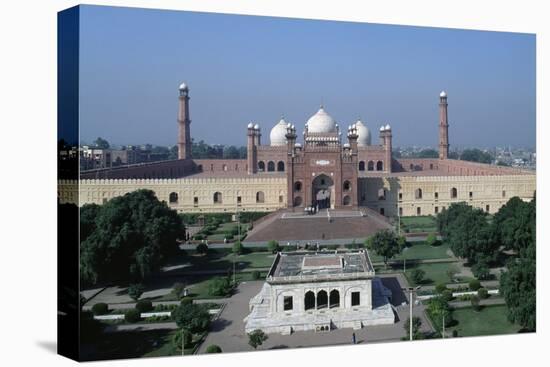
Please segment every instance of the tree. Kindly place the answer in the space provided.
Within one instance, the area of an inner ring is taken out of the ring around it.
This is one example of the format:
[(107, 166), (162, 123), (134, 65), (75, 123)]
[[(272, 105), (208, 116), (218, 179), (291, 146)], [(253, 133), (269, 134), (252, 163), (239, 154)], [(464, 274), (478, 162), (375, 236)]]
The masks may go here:
[(446, 284), (444, 283), (438, 283), (435, 287), (435, 289), (436, 293), (441, 295), (443, 292), (443, 291), (447, 290)]
[(100, 137), (98, 137), (94, 142), (94, 146), (99, 149), (109, 149), (110, 145), (108, 141)]
[(207, 347), (205, 352), (209, 354), (214, 353), (222, 353), (222, 349), (217, 345), (212, 344)]
[(477, 291), (480, 287), (481, 289), (481, 284), (479, 280), (477, 279), (473, 279), (469, 282), (469, 286), (470, 290), (475, 291)]
[(136, 301), (140, 298), (143, 293), (145, 288), (144, 287), (141, 283), (133, 283), (135, 284), (130, 284), (127, 291), (128, 291), (128, 295), (135, 301)]
[(441, 292), (441, 296), (446, 302), (450, 302), (453, 298), (453, 293), (451, 289), (446, 289)]
[(439, 152), (433, 149), (423, 149), (423, 150), (417, 153), (416, 156), (418, 158), (438, 158), (439, 156)]
[(109, 311), (108, 304), (104, 303), (97, 303), (93, 305), (91, 311), (92, 311), (94, 315), (103, 315), (108, 313)]
[(440, 327), (444, 318), (445, 321), (445, 326), (449, 326), (453, 323), (452, 311), (448, 303), (447, 299), (443, 296), (438, 296), (431, 298), (428, 302), (427, 312), (428, 312), (432, 320)]
[(208, 280), (208, 294), (211, 296), (227, 296), (231, 292), (232, 288), (230, 281), (228, 277), (216, 277)]
[(140, 321), (141, 319), (141, 315), (140, 311), (134, 308), (135, 309), (130, 309), (125, 312), (124, 317), (125, 321), (129, 323), (136, 323)]
[(257, 349), (257, 347), (262, 345), (268, 338), (268, 337), (262, 330), (258, 329), (257, 329), (248, 334), (249, 340), (249, 345), (253, 347), (255, 349)]
[[(423, 339), (423, 335), (420, 331), (420, 330), (422, 323), (421, 319), (419, 317), (413, 316), (412, 320), (413, 336), (413, 340)], [(410, 340), (410, 318), (407, 318), (407, 319), (403, 325), (404, 330), (405, 328), (406, 334), (406, 340)]]
[(507, 249), (519, 251), (526, 248), (531, 244), (535, 242), (536, 234), (535, 226), (536, 218), (536, 198), (529, 202), (525, 202), (518, 197), (513, 197), (503, 206), (499, 210), (494, 216), (493, 221), (493, 232), (495, 240), (501, 244)]
[(278, 241), (272, 240), (270, 241), (269, 241), (267, 245), (269, 252), (274, 253), (278, 252), (280, 248)]
[(492, 161), (492, 157), (489, 153), (481, 151), (482, 150), (476, 149), (465, 149), (460, 156), (461, 161), (462, 160), (476, 162), (490, 164)]
[[(536, 262), (534, 257), (525, 257), (511, 260), (507, 266), (508, 270), (501, 275), (500, 282), (500, 291), (506, 303), (508, 310), (508, 319), (512, 322), (519, 324), (525, 329), (531, 331), (536, 331)], [(535, 245), (531, 245), (533, 254)]]
[(201, 255), (206, 255), (208, 251), (208, 247), (205, 243), (201, 243), (196, 246), (196, 252)]
[(367, 245), (369, 249), (374, 251), (378, 255), (383, 257), (384, 261), (385, 267), (387, 267), (388, 260), (400, 253), (402, 249), (397, 239), (396, 235), (392, 231), (388, 230), (383, 230), (378, 232), (373, 236), (369, 238)]
[(151, 301), (149, 300), (139, 300), (136, 304), (135, 308), (141, 312), (141, 313), (153, 311), (153, 306)]
[(239, 240), (235, 242), (232, 248), (232, 252), (237, 255), (239, 255), (243, 253), (244, 252), (244, 248), (240, 240)]
[(417, 268), (416, 268), (411, 271), (411, 278), (415, 284), (421, 284), (424, 279), (425, 275), (425, 271), (421, 269)]
[(178, 327), (186, 330), (194, 334), (203, 332), (208, 330), (211, 321), (209, 312), (204, 305), (196, 304), (190, 303), (192, 304), (182, 304), (175, 309), (172, 313), (172, 316)]
[(489, 279), (490, 275), (490, 271), (488, 265), (486, 261), (479, 261), (478, 263), (474, 264), (471, 268), (471, 270), (473, 274), (476, 278), (481, 280), (485, 280)]
[(481, 299), (485, 299), (489, 297), (489, 294), (487, 289), (482, 287), (478, 289), (478, 297)]
[(480, 301), (479, 297), (476, 295), (472, 295), (470, 298), (471, 304), (474, 311), (476, 311), (476, 312), (481, 310)]
[(223, 150), (223, 158), (226, 159), (239, 159), (239, 150), (237, 147), (233, 146), (225, 146)]
[(95, 231), (96, 227), (96, 220), (98, 213), (100, 209), (100, 206), (96, 204), (84, 204), (80, 209), (80, 213), (79, 217), (80, 223), (80, 240), (83, 241), (91, 234)]
[(85, 210), (87, 218), (86, 222), (90, 231), (87, 237), (81, 240), (80, 255), (81, 280), (86, 284), (95, 284), (100, 281), (113, 281), (130, 280), (134, 282), (139, 282), (160, 268), (165, 259), (174, 255), (179, 251), (177, 239), (182, 238), (185, 232), (183, 223), (176, 211), (169, 208), (165, 202), (159, 201), (152, 190), (138, 190), (112, 199), (98, 208), (92, 208)]
[(426, 238), (426, 243), (430, 246), (435, 246), (439, 245), (439, 242), (436, 235), (434, 233), (430, 233)]
[(183, 337), (183, 344), (184, 348), (189, 348), (192, 346), (193, 338), (191, 333), (187, 330), (183, 329), (178, 329), (175, 333), (172, 339), (172, 343), (174, 347), (177, 351), (181, 352), (182, 344), (182, 335)]

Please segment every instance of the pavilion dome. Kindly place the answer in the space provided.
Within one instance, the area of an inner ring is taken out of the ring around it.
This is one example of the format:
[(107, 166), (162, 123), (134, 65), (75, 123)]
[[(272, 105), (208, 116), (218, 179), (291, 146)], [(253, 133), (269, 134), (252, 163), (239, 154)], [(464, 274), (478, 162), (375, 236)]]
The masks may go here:
[(336, 132), (336, 122), (329, 114), (325, 112), (324, 108), (322, 106), (314, 115), (309, 118), (307, 122), (308, 132), (311, 133), (332, 133)]
[(287, 123), (284, 118), (280, 118), (282, 119), (271, 129), (270, 134), (270, 145), (273, 146), (283, 146), (287, 144), (286, 136), (287, 130)]
[(358, 146), (366, 146), (371, 145), (371, 135), (370, 131), (366, 125), (360, 120), (358, 120), (355, 124), (355, 125), (357, 132), (358, 138), (357, 140)]

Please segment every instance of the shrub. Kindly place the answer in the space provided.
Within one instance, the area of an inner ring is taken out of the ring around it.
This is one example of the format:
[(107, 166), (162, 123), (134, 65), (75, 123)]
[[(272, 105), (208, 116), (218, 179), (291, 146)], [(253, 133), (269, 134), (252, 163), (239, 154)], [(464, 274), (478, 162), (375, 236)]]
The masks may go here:
[(270, 253), (275, 253), (279, 251), (280, 247), (278, 242), (274, 240), (270, 240), (267, 245), (268, 251), (272, 252)]
[(260, 277), (260, 272), (256, 270), (251, 272), (251, 277), (253, 280), (258, 280)]
[(217, 278), (212, 278), (208, 283), (208, 294), (212, 296), (226, 296), (230, 293), (232, 288), (230, 283), (229, 278), (215, 277)]
[(193, 303), (193, 299), (190, 297), (184, 297), (185, 298), (182, 298), (180, 303), (181, 305), (185, 305), (192, 304)]
[(488, 265), (484, 262), (481, 262), (477, 263), (471, 267), (471, 270), (473, 274), (477, 279), (484, 280), (488, 279), (490, 276), (490, 271)]
[(255, 349), (257, 349), (257, 347), (262, 345), (264, 341), (268, 340), (268, 336), (262, 331), (263, 330), (257, 329), (252, 332), (248, 333), (249, 341), (249, 345), (253, 347)]
[(205, 236), (203, 234), (197, 233), (199, 234), (195, 234), (193, 237), (194, 240), (201, 240), (205, 239)]
[(126, 322), (131, 323), (135, 323), (141, 320), (141, 315), (139, 310), (135, 309), (130, 309), (125, 312), (124, 318)]
[(136, 301), (140, 298), (144, 291), (144, 286), (140, 283), (136, 283), (138, 284), (130, 284), (128, 288), (128, 295), (135, 301)]
[(149, 300), (141, 300), (137, 302), (135, 308), (142, 313), (151, 311), (153, 310), (153, 306), (151, 301)]
[(425, 273), (426, 272), (421, 269), (416, 268), (412, 270), (411, 275), (412, 280), (417, 284), (421, 283), (424, 279)]
[(440, 283), (436, 285), (435, 288), (436, 293), (441, 294), (446, 290), (447, 290), (447, 287), (445, 283)]
[(469, 288), (473, 291), (477, 291), (481, 286), (480, 281), (478, 279), (474, 279), (469, 282)]
[(207, 254), (208, 250), (208, 246), (204, 243), (201, 243), (196, 246), (196, 252), (199, 254), (203, 255)]
[(193, 340), (192, 339), (192, 335), (189, 331), (180, 329), (178, 330), (177, 330), (173, 337), (172, 342), (175, 349), (181, 352), (182, 342), (182, 332), (184, 336), (184, 348), (190, 348), (192, 345)]
[(434, 233), (430, 233), (427, 237), (426, 239), (426, 243), (431, 246), (438, 246), (440, 243), (437, 237)]
[(472, 295), (470, 298), (471, 304), (474, 311), (478, 311), (481, 309), (479, 297), (475, 295)]
[(483, 288), (479, 288), (477, 292), (478, 292), (477, 294), (480, 299), (485, 299), (489, 297), (489, 294), (487, 289), (482, 287)]
[(452, 290), (448, 289), (446, 289), (441, 292), (442, 299), (443, 298), (446, 302), (450, 302), (453, 298), (453, 294)]
[(244, 252), (244, 248), (240, 241), (236, 241), (233, 246), (232, 249), (233, 253), (238, 255), (243, 253)]
[(192, 333), (200, 333), (208, 330), (210, 323), (211, 317), (206, 306), (205, 305), (195, 304), (190, 304), (186, 305), (181, 305), (172, 312), (172, 317), (179, 328), (183, 328)]
[(209, 345), (206, 349), (206, 353), (222, 353), (222, 349), (217, 345)]
[(96, 315), (104, 315), (108, 313), (109, 312), (108, 305), (105, 303), (97, 303), (93, 305), (91, 309), (93, 314)]

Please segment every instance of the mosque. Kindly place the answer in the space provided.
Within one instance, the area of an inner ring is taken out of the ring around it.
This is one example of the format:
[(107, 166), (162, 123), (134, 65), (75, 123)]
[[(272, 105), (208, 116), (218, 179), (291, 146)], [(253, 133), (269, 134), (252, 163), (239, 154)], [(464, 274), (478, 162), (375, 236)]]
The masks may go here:
[[(184, 83), (178, 88), (178, 159), (174, 160), (82, 171), (77, 185), (72, 181), (60, 180), (58, 186), (60, 202), (72, 202), (81, 205), (88, 203), (102, 204), (112, 198), (142, 188), (153, 190), (159, 199), (166, 201), (169, 206), (181, 213), (200, 212), (274, 211), (283, 209), (294, 212), (369, 208), (386, 217), (436, 214), (454, 202), (464, 201), (489, 213), (494, 213), (514, 195), (528, 201), (533, 198), (536, 187), (535, 172), (513, 168), (449, 159), (448, 93), (441, 92), (438, 99), (439, 107), (438, 129), (439, 133), (439, 157), (432, 159), (408, 159), (392, 157), (392, 126), (386, 122), (373, 129), (372, 125), (360, 120), (347, 124), (338, 123), (322, 105), (305, 123), (303, 130), (283, 117), (270, 129), (268, 145), (262, 142), (263, 131), (259, 123), (249, 123), (243, 130), (247, 138), (247, 159), (193, 159), (191, 152), (190, 88)], [(373, 135), (378, 132), (378, 141)]]

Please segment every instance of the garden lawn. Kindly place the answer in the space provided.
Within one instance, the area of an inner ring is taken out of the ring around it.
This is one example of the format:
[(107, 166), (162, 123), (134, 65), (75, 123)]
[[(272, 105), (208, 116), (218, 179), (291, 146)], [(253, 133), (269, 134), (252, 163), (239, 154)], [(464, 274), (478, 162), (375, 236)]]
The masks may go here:
[(194, 254), (190, 256), (185, 257), (184, 260), (192, 265), (185, 270), (188, 271), (216, 270), (232, 270), (234, 259), (237, 263), (237, 267), (239, 270), (252, 268), (264, 268), (269, 267), (272, 265), (275, 255), (268, 252), (252, 252), (234, 257), (233, 253), (227, 250), (209, 250), (208, 254), (203, 256)]
[[(418, 285), (412, 281), (411, 274), (412, 270), (417, 268), (421, 269), (425, 272), (424, 281), (419, 285), (435, 285), (441, 283), (450, 283), (449, 278), (447, 274), (447, 270), (452, 266), (459, 268), (459, 262), (452, 262), (448, 263), (440, 263), (420, 264), (412, 266), (407, 266), (406, 274), (407, 279), (411, 285)], [(458, 281), (463, 282), (467, 282), (472, 279), (468, 277), (455, 277)]]
[(437, 232), (437, 225), (435, 217), (431, 216), (409, 216), (407, 217), (400, 217), (401, 222), (401, 226), (403, 230), (410, 233), (425, 232)]
[[(403, 258), (410, 260), (442, 259), (447, 259), (452, 258), (446, 253), (449, 249), (449, 244), (443, 243), (438, 246), (431, 246), (426, 244), (426, 242), (414, 242), (411, 246), (404, 249), (401, 254), (398, 255), (390, 260), (403, 260)], [(373, 250), (368, 252), (372, 262), (382, 262), (383, 258), (375, 254)]]
[(508, 321), (506, 314), (508, 308), (504, 305), (497, 306), (485, 306), (479, 312), (475, 312), (472, 308), (464, 308), (458, 309), (453, 312), (453, 317), (458, 323), (454, 326), (448, 331), (457, 330), (459, 336), (472, 336), (491, 335), (516, 333), (520, 330), (519, 326)]

